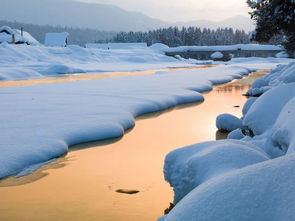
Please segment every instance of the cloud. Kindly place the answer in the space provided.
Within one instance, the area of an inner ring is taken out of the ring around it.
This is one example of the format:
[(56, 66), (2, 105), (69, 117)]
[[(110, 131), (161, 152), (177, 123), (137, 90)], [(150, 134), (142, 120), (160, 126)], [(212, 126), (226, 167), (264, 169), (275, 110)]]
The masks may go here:
[(152, 17), (161, 19), (167, 21), (173, 22), (178, 21), (186, 21), (200, 19), (213, 20), (218, 21), (223, 20), (230, 17), (238, 15), (243, 15), (247, 16), (247, 13), (249, 10), (244, 0), (227, 0), (223, 1), (219, 0), (165, 0), (158, 1), (160, 0), (77, 0), (84, 2), (93, 2), (107, 4), (112, 4), (131, 11), (138, 11)]

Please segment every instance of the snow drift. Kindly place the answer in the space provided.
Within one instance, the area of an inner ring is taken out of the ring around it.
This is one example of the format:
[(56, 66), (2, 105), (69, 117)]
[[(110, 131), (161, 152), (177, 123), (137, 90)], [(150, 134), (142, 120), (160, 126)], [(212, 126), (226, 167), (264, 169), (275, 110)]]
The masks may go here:
[[(294, 63), (284, 66), (280, 66), (264, 77), (253, 84), (253, 88), (260, 89), (267, 87), (267, 90), (263, 89), (263, 95), (257, 98), (251, 98), (245, 105), (243, 109), (243, 130), (239, 128), (230, 133), (229, 137), (237, 140), (228, 140), (198, 144), (176, 150), (166, 156), (164, 173), (166, 179), (174, 189), (176, 207), (167, 215), (158, 220), (167, 221), (182, 220), (191, 221), (198, 220), (202, 221), (217, 220), (251, 220), (259, 221), (266, 220), (275, 221), (279, 220), (290, 221), (295, 217), (294, 208), (295, 189), (293, 187), (295, 180), (294, 172), (295, 168), (295, 102)], [(252, 137), (248, 136), (247, 130), (253, 131)]]

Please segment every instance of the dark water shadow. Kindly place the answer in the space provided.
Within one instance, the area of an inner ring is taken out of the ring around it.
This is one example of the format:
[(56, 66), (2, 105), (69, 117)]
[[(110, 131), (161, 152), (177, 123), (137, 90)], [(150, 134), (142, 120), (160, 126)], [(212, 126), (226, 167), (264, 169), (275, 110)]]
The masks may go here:
[[(69, 147), (69, 152), (77, 151), (82, 149), (86, 149), (90, 148), (95, 147), (107, 146), (120, 141), (123, 137), (122, 135), (121, 137), (108, 139), (101, 140), (89, 142), (77, 144), (73, 145)], [(125, 134), (129, 133), (132, 129), (133, 128), (126, 130)]]
[(164, 114), (175, 110), (187, 108), (194, 107), (199, 105), (203, 103), (205, 101), (198, 101), (196, 102), (192, 102), (180, 104), (177, 105), (163, 110), (158, 111), (145, 114), (141, 115), (137, 117), (136, 116), (136, 121), (143, 120), (147, 119), (156, 118)]
[(7, 178), (0, 180), (0, 189), (1, 187), (5, 187), (18, 186), (28, 184), (39, 180), (45, 177), (50, 174), (47, 170), (56, 169), (58, 169), (64, 167), (71, 161), (75, 160), (73, 157), (71, 158), (64, 156), (63, 156), (54, 161), (44, 165), (40, 167), (33, 172), (27, 175), (21, 177), (11, 176)]
[(216, 140), (223, 140), (227, 139), (227, 137), (229, 133), (229, 132), (221, 130), (217, 130), (216, 133)]

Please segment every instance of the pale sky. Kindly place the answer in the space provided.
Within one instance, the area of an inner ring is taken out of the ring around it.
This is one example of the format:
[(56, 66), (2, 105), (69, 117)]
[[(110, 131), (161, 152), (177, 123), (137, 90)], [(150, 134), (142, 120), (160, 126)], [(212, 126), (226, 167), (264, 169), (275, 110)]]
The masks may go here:
[(218, 21), (226, 19), (233, 16), (240, 15), (249, 16), (248, 13), (249, 9), (246, 4), (246, 0), (77, 0), (83, 2), (92, 2), (115, 5), (127, 10), (132, 11), (138, 11), (143, 13), (151, 17), (160, 19), (166, 21), (170, 22), (183, 21), (200, 20), (204, 19), (207, 20)]

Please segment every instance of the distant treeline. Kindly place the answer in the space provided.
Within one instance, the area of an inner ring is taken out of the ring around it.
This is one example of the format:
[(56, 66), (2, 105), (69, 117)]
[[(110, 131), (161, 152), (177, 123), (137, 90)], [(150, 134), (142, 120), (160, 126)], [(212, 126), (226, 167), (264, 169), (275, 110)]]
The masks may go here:
[(22, 27), (41, 43), (44, 43), (45, 38), (45, 34), (49, 32), (67, 32), (71, 35), (69, 35), (68, 43), (71, 44), (75, 44), (83, 46), (87, 43), (92, 42), (106, 42), (108, 38), (109, 39), (113, 38), (116, 34), (116, 32), (108, 32), (90, 29), (84, 28), (76, 28), (66, 27), (56, 26), (42, 25), (27, 24), (18, 22), (0, 21), (0, 26), (7, 25), (11, 27), (16, 29), (20, 29)]
[(115, 42), (145, 42), (149, 45), (156, 43), (162, 43), (167, 45), (171, 47), (189, 45), (197, 45), (201, 46), (206, 45), (220, 45), (243, 44), (250, 43), (251, 34), (241, 30), (234, 30), (231, 28), (220, 28), (216, 30), (208, 29), (207, 28), (201, 29), (197, 27), (184, 27), (180, 29), (177, 27), (171, 27), (167, 28), (163, 28), (147, 32), (120, 32), (110, 41)]

